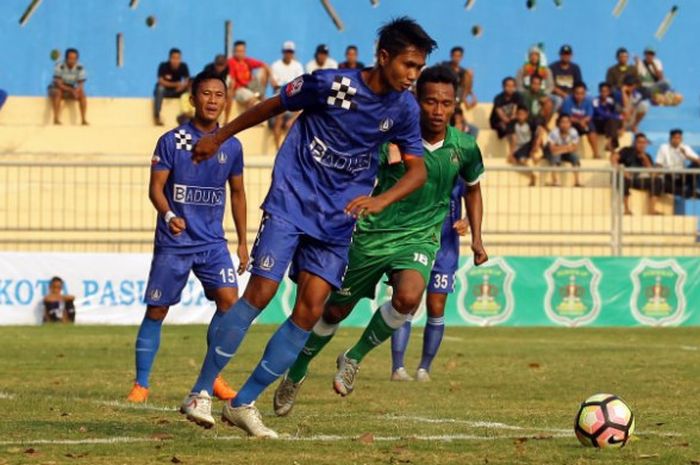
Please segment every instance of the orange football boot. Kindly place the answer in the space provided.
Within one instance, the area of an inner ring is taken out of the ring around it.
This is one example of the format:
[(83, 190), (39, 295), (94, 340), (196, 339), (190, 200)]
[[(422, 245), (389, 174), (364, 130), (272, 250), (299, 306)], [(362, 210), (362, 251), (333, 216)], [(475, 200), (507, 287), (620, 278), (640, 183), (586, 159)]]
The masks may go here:
[(214, 380), (213, 391), (213, 395), (219, 399), (225, 401), (235, 398), (237, 393), (220, 375)]
[(148, 397), (149, 389), (138, 384), (139, 383), (135, 383), (131, 390), (127, 398), (127, 401), (133, 403), (145, 403)]

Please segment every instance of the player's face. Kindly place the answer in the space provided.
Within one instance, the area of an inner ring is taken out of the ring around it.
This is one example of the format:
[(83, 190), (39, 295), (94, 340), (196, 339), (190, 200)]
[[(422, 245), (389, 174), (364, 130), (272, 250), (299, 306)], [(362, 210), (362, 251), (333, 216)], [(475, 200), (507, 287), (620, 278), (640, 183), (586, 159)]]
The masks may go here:
[(454, 87), (448, 83), (426, 83), (423, 87), (419, 103), (421, 111), (421, 127), (435, 134), (444, 132), (455, 111), (455, 96)]
[(418, 77), (422, 68), (425, 66), (425, 53), (410, 45), (400, 53), (394, 56), (390, 56), (386, 50), (380, 50), (378, 54), (378, 61), (383, 72), (383, 76), (385, 80), (394, 91), (407, 91)]
[(192, 96), (192, 103), (195, 108), (195, 116), (206, 121), (216, 121), (224, 110), (226, 102), (226, 89), (223, 83), (217, 79), (212, 79), (202, 82), (199, 86), (196, 95)]

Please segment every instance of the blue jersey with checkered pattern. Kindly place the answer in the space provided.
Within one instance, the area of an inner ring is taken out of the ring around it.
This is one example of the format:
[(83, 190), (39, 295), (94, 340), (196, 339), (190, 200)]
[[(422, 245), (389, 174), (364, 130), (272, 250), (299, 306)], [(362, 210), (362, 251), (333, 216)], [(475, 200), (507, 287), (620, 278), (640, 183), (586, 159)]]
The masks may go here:
[(423, 156), (419, 119), (419, 109), (415, 98), (408, 92), (391, 92), (378, 96), (364, 83), (360, 70), (345, 69), (341, 70), (321, 70), (301, 76), (287, 84), (280, 94), (283, 106), (290, 111), (303, 111), (290, 131), (275, 160), (271, 186), (262, 208), (271, 215), (282, 217), (310, 236), (328, 243), (349, 243), (355, 221), (343, 212), (346, 205), (356, 197), (371, 194), (378, 168), (379, 146), (388, 141), (396, 143), (404, 154)]
[(243, 168), (243, 157), (241, 144), (237, 138), (230, 138), (221, 146), (216, 156), (198, 164), (192, 162), (192, 148), (203, 134), (193, 124), (187, 123), (167, 132), (158, 140), (152, 160), (152, 171), (168, 170), (169, 174), (164, 189), (170, 208), (177, 216), (185, 219), (187, 229), (177, 236), (173, 235), (162, 217), (158, 216), (154, 242), (156, 250), (172, 253), (196, 253), (225, 242), (223, 223), (226, 200), (226, 185), (230, 177), (241, 175)]

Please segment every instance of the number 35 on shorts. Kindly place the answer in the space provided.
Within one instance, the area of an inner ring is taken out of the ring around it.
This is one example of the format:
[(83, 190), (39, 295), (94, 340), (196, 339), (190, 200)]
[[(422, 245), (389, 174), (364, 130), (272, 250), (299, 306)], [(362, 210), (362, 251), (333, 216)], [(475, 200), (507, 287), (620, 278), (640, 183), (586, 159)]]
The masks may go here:
[(219, 274), (221, 278), (222, 283), (228, 284), (232, 284), (236, 283), (236, 279), (235, 270), (232, 268), (222, 268), (219, 272)]

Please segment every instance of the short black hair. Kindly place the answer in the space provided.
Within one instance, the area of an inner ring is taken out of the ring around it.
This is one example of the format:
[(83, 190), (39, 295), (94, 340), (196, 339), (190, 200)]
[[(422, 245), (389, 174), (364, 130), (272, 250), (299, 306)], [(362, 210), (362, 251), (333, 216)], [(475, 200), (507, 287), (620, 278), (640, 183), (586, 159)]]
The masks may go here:
[(604, 81), (602, 82), (600, 82), (598, 86), (599, 91), (606, 87), (610, 89), (612, 89), (612, 87), (608, 82)]
[(683, 130), (679, 128), (673, 128), (675, 129), (671, 129), (669, 133), (669, 136), (672, 137), (675, 135), (683, 135)]
[(454, 54), (456, 52), (464, 53), (464, 48), (461, 46), (453, 46), (450, 51), (450, 55)]
[(238, 40), (234, 42), (234, 47), (236, 47), (240, 45), (246, 46), (247, 45), (245, 41), (241, 40)]
[(636, 142), (638, 139), (643, 138), (648, 140), (648, 139), (645, 133), (639, 132), (634, 135), (634, 141)]
[(574, 83), (573, 88), (574, 90), (578, 88), (582, 88), (585, 90), (587, 90), (587, 88), (586, 84), (582, 81), (578, 81)]
[(541, 81), (542, 81), (542, 77), (538, 74), (532, 74), (534, 75), (530, 76), (530, 82), (532, 82), (532, 80), (537, 79)]
[(217, 73), (215, 73), (208, 71), (202, 71), (194, 77), (192, 82), (191, 95), (195, 96), (199, 87), (204, 81), (211, 80), (216, 80), (220, 81), (224, 86), (225, 91), (227, 87), (226, 81)]
[(412, 46), (428, 55), (437, 47), (436, 41), (431, 37), (427, 33), (415, 20), (405, 16), (401, 16), (386, 23), (378, 30), (378, 35), (377, 52), (383, 49), (387, 51), (390, 56), (395, 56), (399, 54), (408, 47)]
[(524, 111), (529, 113), (529, 110), (527, 106), (521, 104), (517, 106), (516, 111)]
[(508, 81), (512, 81), (515, 82), (515, 78), (512, 77), (512, 76), (508, 76), (504, 78), (503, 77), (502, 83), (502, 87), (506, 87), (505, 86)]
[(78, 55), (79, 57), (79, 53), (77, 49), (75, 48), (69, 48), (65, 50), (65, 57), (67, 58), (70, 53), (75, 53), (77, 57)]
[(560, 123), (564, 118), (571, 119), (571, 117), (569, 114), (563, 113), (558, 116), (556, 121), (556, 125), (559, 126)]
[(356, 52), (358, 51), (358, 47), (355, 45), (351, 45), (353, 44), (346, 46), (346, 53), (350, 51), (350, 50), (354, 50)]
[(49, 284), (53, 284), (55, 282), (63, 283), (64, 282), (63, 279), (57, 276), (55, 276), (50, 279)]
[(636, 85), (637, 83), (637, 79), (635, 76), (631, 75), (626, 75), (623, 79), (623, 85)]
[(425, 85), (428, 83), (442, 83), (451, 84), (456, 93), (458, 83), (457, 78), (452, 70), (444, 66), (439, 65), (435, 66), (432, 66), (425, 69), (421, 72), (416, 84), (416, 96), (420, 99)]
[(181, 50), (178, 48), (177, 48), (173, 47), (175, 48), (171, 48), (169, 52), (169, 56), (172, 56), (174, 54), (181, 54)]

